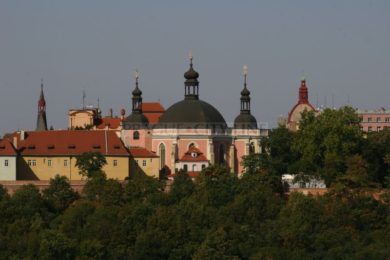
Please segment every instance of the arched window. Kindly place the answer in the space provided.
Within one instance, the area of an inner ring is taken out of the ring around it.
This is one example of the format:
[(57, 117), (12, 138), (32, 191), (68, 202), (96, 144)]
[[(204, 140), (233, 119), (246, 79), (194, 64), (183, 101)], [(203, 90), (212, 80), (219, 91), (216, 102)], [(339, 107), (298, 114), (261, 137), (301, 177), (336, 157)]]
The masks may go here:
[(140, 136), (139, 132), (137, 131), (136, 130), (133, 134), (133, 140), (139, 140)]
[(165, 146), (162, 142), (159, 146), (160, 163), (160, 169), (164, 168), (165, 164)]
[(255, 147), (253, 142), (252, 141), (249, 145), (249, 152), (250, 154), (254, 154), (255, 152)]
[(223, 144), (220, 144), (219, 149), (219, 163), (221, 164), (225, 163), (225, 148)]
[(183, 168), (185, 172), (186, 171), (187, 173), (188, 169), (188, 168), (187, 164), (184, 164)]
[(196, 164), (193, 164), (192, 166), (192, 170), (193, 172), (197, 171), (197, 169)]
[(206, 166), (205, 164), (202, 164), (201, 168), (202, 166), (202, 170), (207, 167)]

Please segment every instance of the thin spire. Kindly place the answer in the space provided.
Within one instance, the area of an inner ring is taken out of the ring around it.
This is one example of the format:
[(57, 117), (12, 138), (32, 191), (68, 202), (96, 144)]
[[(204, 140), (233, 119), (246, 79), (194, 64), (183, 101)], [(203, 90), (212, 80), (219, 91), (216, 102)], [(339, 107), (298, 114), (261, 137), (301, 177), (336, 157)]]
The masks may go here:
[(244, 83), (244, 88), (246, 88), (247, 84), (247, 77), (248, 71), (248, 67), (249, 66), (245, 65), (243, 67)]
[(190, 62), (190, 67), (194, 66), (193, 65), (193, 56), (192, 51), (190, 48), (188, 55)]

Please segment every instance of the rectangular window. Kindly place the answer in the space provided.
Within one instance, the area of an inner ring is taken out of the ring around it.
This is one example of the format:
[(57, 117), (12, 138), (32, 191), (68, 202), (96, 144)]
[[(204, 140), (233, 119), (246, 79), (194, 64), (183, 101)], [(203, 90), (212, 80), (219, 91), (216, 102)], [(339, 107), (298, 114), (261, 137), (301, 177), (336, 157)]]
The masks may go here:
[(377, 131), (380, 131), (381, 129), (381, 127), (379, 125), (377, 128)]
[(118, 164), (117, 160), (113, 160), (113, 166), (117, 166)]
[(368, 117), (367, 121), (370, 122), (372, 121), (372, 118), (370, 117)]
[(385, 120), (385, 122), (390, 122), (390, 118), (388, 117), (386, 117)]
[(381, 118), (379, 117), (377, 117), (376, 120), (376, 122), (381, 122)]
[(68, 160), (64, 160), (64, 167), (67, 167), (68, 165)]
[(372, 131), (372, 127), (370, 125), (368, 128), (368, 132), (371, 132)]
[(52, 165), (52, 160), (50, 158), (47, 162), (47, 164), (50, 168)]
[(146, 166), (146, 160), (143, 160), (143, 166)]
[(32, 160), (32, 166), (36, 166), (36, 160)]
[(30, 160), (28, 160), (28, 165), (31, 166), (32, 166), (32, 161)]
[(8, 160), (5, 160), (4, 162), (4, 166), (7, 167), (8, 167), (9, 163)]
[(138, 165), (138, 160), (135, 160), (135, 165), (139, 166)]

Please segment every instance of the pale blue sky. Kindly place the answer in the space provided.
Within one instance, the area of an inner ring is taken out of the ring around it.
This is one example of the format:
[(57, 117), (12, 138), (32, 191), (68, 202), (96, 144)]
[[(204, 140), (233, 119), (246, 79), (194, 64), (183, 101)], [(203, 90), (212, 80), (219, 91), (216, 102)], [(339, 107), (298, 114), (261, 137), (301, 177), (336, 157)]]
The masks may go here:
[(35, 129), (40, 80), (44, 78), (48, 123), (56, 128), (67, 128), (67, 109), (81, 107), (83, 88), (87, 94), (87, 103), (96, 105), (98, 96), (104, 115), (112, 107), (116, 115), (123, 106), (129, 114), (131, 93), (133, 87), (132, 70), (139, 68), (141, 75), (140, 80), (144, 101), (160, 101), (166, 108), (184, 97), (183, 74), (188, 68), (187, 51), (193, 49), (195, 67), (200, 74), (200, 97), (218, 108), (229, 123), (239, 112), (239, 94), (242, 88), (242, 65), (247, 64), (249, 68), (248, 86), (252, 93), (252, 111), (259, 122), (267, 122), (273, 127), (279, 115), (286, 114), (296, 101), (300, 77), (304, 74), (307, 80), (311, 102), (316, 106), (317, 96), (320, 105), (326, 101), (330, 106), (333, 94), (336, 107), (345, 104), (349, 98), (352, 105), (364, 109), (390, 107), (390, 0), (321, 0), (213, 1), (200, 0), (194, 1), (159, 1), (45, 0), (0, 0), (0, 135), (18, 129)]

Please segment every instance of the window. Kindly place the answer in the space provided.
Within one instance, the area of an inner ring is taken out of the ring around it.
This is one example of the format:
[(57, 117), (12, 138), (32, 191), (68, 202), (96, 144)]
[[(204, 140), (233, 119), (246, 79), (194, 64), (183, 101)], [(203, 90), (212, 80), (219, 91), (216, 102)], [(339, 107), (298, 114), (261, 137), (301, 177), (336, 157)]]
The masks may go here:
[(113, 160), (113, 166), (117, 166), (118, 164), (117, 160)]
[(380, 131), (381, 129), (381, 127), (379, 125), (377, 128), (377, 131)]
[(8, 160), (5, 160), (4, 162), (4, 166), (7, 167), (8, 167), (9, 163)]
[(64, 167), (67, 167), (68, 165), (68, 160), (64, 160)]
[(386, 117), (385, 120), (385, 122), (390, 122), (390, 118), (388, 117)]
[(370, 122), (372, 121), (372, 118), (370, 117), (368, 117), (367, 121)]
[(368, 128), (368, 132), (371, 132), (372, 131), (372, 127), (370, 125)]
[(52, 165), (52, 160), (50, 159), (48, 159), (47, 164), (50, 168)]
[(184, 171), (188, 171), (188, 167), (187, 164), (186, 165), (185, 163), (183, 167)]
[(140, 136), (139, 132), (137, 131), (136, 130), (133, 134), (133, 139), (135, 140), (139, 140)]
[(28, 160), (28, 165), (31, 166), (32, 164), (31, 165), (31, 160)]
[(206, 165), (204, 164), (202, 164), (202, 167), (201, 165), (202, 169), (206, 168)]
[(139, 166), (138, 165), (138, 160), (135, 160), (135, 165)]
[(32, 160), (32, 166), (36, 166), (37, 164), (36, 165), (36, 160)]
[(381, 118), (379, 117), (377, 117), (376, 120), (376, 122), (381, 122)]
[(193, 172), (197, 171), (197, 169), (196, 164), (193, 164), (192, 166), (192, 170)]
[(145, 166), (146, 166), (146, 160), (143, 160), (143, 161), (142, 165)]

